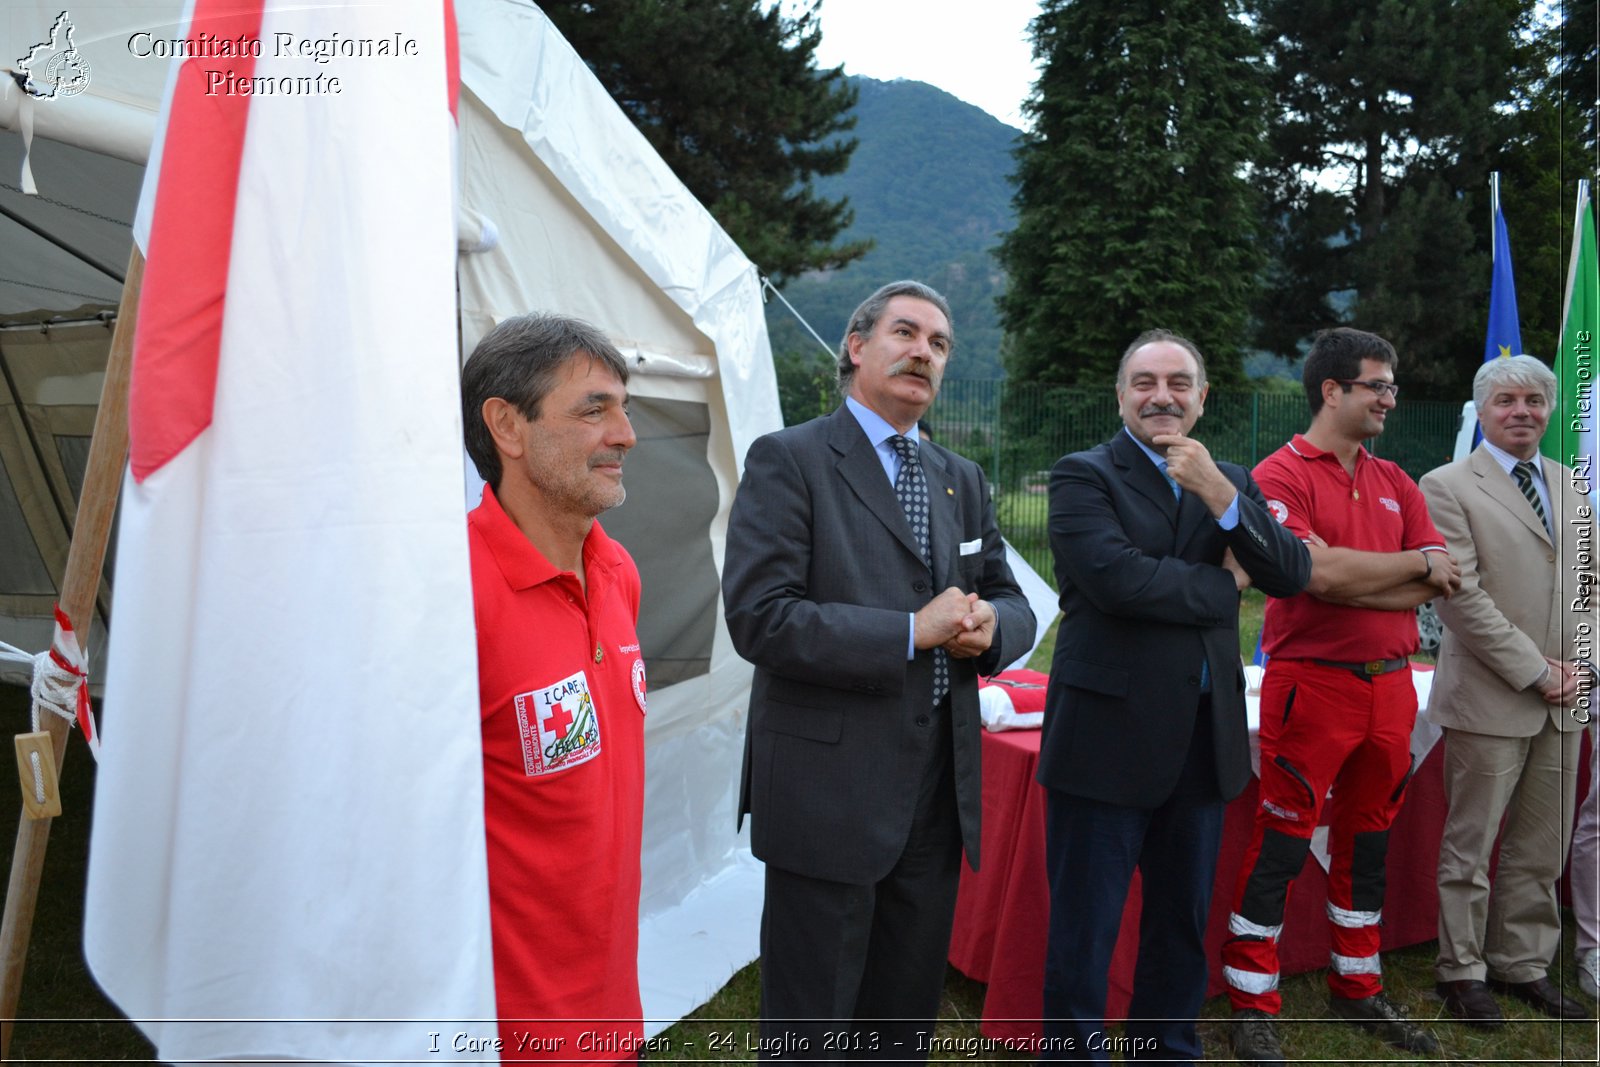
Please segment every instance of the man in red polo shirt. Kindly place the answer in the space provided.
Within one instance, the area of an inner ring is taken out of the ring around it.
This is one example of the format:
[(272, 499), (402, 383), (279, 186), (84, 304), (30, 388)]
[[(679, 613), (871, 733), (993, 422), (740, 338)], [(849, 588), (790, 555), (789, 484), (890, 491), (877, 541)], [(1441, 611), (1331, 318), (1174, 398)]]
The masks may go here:
[(587, 323), (554, 316), (525, 316), (502, 322), (480, 342), (462, 370), (466, 447), (486, 485), (481, 505), (469, 515), (469, 542), (477, 629), (492, 937), (502, 1058), (601, 1061), (635, 1057), (642, 1040), (637, 954), (644, 764), (645, 669), (636, 632), (641, 583), (632, 558), (595, 521), (600, 513), (623, 502), (622, 461), (636, 441), (627, 413), (627, 367), (613, 344)]
[(1310, 428), (1256, 466), (1254, 475), (1275, 517), (1309, 546), (1313, 572), (1305, 593), (1268, 603), (1262, 641), (1269, 658), (1260, 704), (1261, 804), (1235, 892), (1222, 959), (1234, 1020), (1233, 1055), (1244, 1062), (1283, 1062), (1273, 1019), (1280, 1011), (1278, 945), (1289, 885), (1301, 870), (1328, 791), (1333, 786), (1328, 909), (1333, 944), (1329, 980), (1332, 1011), (1407, 1052), (1436, 1052), (1438, 1042), (1384, 997), (1378, 954), (1388, 832), (1413, 769), (1409, 743), (1417, 705), (1407, 657), (1419, 647), (1414, 607), (1460, 588), (1460, 571), (1430, 519), (1420, 490), (1396, 464), (1373, 457), (1361, 446), (1380, 434), (1396, 400), (1394, 348), (1377, 335), (1340, 327), (1318, 335), (1304, 363), (1303, 382), (1313, 414)]

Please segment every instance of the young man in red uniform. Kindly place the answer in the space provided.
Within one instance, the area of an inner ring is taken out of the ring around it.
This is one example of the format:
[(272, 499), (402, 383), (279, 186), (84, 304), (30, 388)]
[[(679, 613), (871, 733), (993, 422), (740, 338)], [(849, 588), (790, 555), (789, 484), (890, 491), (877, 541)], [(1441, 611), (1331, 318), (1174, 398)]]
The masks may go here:
[(1329, 786), (1333, 786), (1328, 909), (1333, 944), (1329, 980), (1332, 1011), (1408, 1052), (1436, 1052), (1437, 1042), (1384, 997), (1378, 953), (1388, 831), (1413, 768), (1408, 744), (1418, 706), (1407, 657), (1419, 647), (1414, 607), (1460, 587), (1459, 569), (1432, 523), (1418, 487), (1396, 464), (1370, 456), (1362, 444), (1380, 434), (1396, 400), (1394, 348), (1377, 335), (1340, 327), (1319, 334), (1306, 358), (1302, 379), (1312, 411), (1311, 427), (1259, 464), (1253, 473), (1276, 519), (1307, 544), (1312, 558), (1311, 582), (1300, 596), (1268, 602), (1262, 644), (1269, 657), (1260, 706), (1261, 806), (1236, 887), (1222, 959), (1234, 1016), (1233, 1051), (1242, 1062), (1283, 1062), (1273, 1018), (1280, 1012), (1278, 949), (1288, 888), (1304, 864)]
[(528, 315), (501, 323), (481, 341), (464, 367), (462, 389), (467, 449), (486, 484), (481, 505), (468, 516), (477, 633), (492, 934), (502, 1057), (601, 1061), (635, 1057), (642, 1041), (637, 951), (644, 766), (645, 669), (636, 633), (640, 593), (639, 575), (628, 552), (606, 535), (595, 516), (623, 502), (622, 461), (636, 441), (627, 413), (627, 368), (619, 352), (599, 331), (577, 319)]

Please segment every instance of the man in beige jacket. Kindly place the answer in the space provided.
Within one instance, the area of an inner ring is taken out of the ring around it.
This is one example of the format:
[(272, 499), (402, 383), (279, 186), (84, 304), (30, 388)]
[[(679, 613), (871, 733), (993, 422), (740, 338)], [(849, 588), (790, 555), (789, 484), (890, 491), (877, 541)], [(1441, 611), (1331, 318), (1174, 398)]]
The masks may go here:
[[(1552, 371), (1532, 357), (1522, 355), (1488, 361), (1475, 376), (1473, 393), (1485, 440), (1467, 458), (1432, 471), (1420, 481), (1432, 518), (1461, 567), (1461, 591), (1436, 605), (1446, 629), (1429, 706), (1431, 719), (1445, 729), (1444, 779), (1448, 810), (1439, 859), (1439, 990), (1451, 1015), (1480, 1026), (1496, 1026), (1504, 1020), (1492, 990), (1508, 994), (1555, 1018), (1584, 1017), (1585, 1011), (1546, 977), (1561, 940), (1556, 889), (1570, 837), (1580, 723), (1574, 697), (1590, 681), (1574, 658), (1574, 639), (1589, 608), (1573, 602), (1591, 587), (1571, 569), (1578, 560), (1578, 529), (1594, 520), (1585, 495), (1573, 487), (1573, 471), (1538, 455), (1557, 387)], [(1487, 870), (1498, 833), (1501, 849), (1492, 895)]]

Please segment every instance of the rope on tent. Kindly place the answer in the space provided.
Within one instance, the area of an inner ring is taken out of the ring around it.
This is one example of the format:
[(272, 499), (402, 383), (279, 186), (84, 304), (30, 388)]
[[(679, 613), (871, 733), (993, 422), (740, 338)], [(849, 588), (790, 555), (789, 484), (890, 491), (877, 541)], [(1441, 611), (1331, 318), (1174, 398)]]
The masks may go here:
[(805, 319), (782, 294), (766, 275), (760, 278), (764, 293), (770, 291), (796, 319), (800, 324), (818, 343), (830, 357), (835, 355), (834, 349), (823, 340)]
[(79, 676), (55, 663), (49, 650), (36, 654), (32, 654), (0, 641), (0, 660), (32, 667), (32, 729), (36, 731), (41, 727), (41, 712), (53, 713), (72, 723), (76, 718), (76, 693), (79, 682)]
[[(82, 728), (93, 755), (98, 758), (98, 740), (89, 707), (87, 659), (68, 620), (57, 607), (55, 630), (51, 648), (38, 654), (32, 654), (0, 641), (0, 660), (31, 666), (32, 730), (36, 733), (42, 729), (42, 714), (54, 714)], [(37, 752), (31, 758), (38, 798), (43, 801), (44, 787)]]
[[(72, 723), (75, 718), (76, 690), (80, 678), (71, 671), (56, 664), (49, 651), (31, 655), (4, 642), (0, 642), (0, 660), (32, 666), (32, 732), (37, 735), (41, 727), (41, 712), (53, 713)], [(26, 759), (21, 772), (26, 776), (31, 773), (34, 806), (43, 807), (49, 802), (50, 795), (40, 751), (36, 746), (25, 753), (19, 749), (19, 760)]]

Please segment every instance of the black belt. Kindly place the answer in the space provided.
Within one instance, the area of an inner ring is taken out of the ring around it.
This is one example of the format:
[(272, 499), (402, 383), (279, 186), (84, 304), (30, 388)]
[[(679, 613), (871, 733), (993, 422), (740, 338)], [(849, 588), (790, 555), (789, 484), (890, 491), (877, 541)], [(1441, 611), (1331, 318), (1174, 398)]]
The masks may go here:
[(1368, 661), (1356, 663), (1316, 659), (1311, 662), (1324, 666), (1345, 670), (1365, 680), (1409, 667), (1410, 663), (1406, 657), (1393, 659)]

